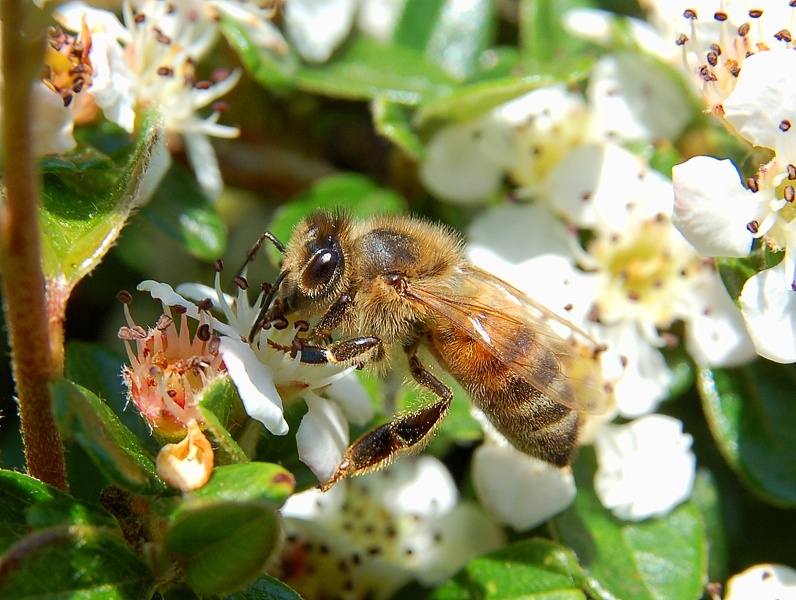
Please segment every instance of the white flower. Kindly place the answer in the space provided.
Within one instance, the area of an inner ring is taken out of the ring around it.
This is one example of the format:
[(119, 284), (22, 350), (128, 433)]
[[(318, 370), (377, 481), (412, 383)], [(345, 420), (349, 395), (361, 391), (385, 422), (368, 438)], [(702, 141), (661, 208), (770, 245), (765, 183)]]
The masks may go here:
[(773, 50), (749, 57), (734, 92), (724, 103), (727, 121), (752, 143), (775, 150), (775, 156), (745, 188), (732, 162), (701, 156), (673, 168), (675, 195), (674, 222), (689, 241), (706, 256), (748, 256), (754, 239), (761, 239), (774, 250), (784, 252), (784, 258), (777, 266), (757, 274), (746, 282), (740, 298), (742, 312), (759, 355), (780, 362), (796, 362), (796, 333), (790, 325), (792, 318), (790, 309), (796, 276), (796, 224), (793, 204), (796, 194), (796, 131), (790, 131), (796, 120), (796, 107), (790, 99), (790, 92), (796, 84), (796, 55), (793, 51)]
[(595, 491), (605, 507), (611, 509), (616, 516), (624, 520), (639, 521), (651, 517), (665, 516), (675, 507), (690, 496), (695, 479), (695, 457), (691, 449), (692, 437), (682, 432), (682, 422), (670, 417), (661, 415), (648, 415), (626, 425), (607, 425), (597, 432), (595, 443), (598, 467), (594, 480)]
[(244, 288), (233, 298), (226, 295), (220, 289), (220, 277), (217, 273), (214, 288), (193, 284), (182, 284), (176, 292), (168, 285), (150, 281), (142, 282), (137, 288), (148, 292), (167, 307), (180, 306), (187, 316), (198, 319), (205, 311), (199, 307), (207, 298), (224, 317), (224, 321), (212, 320), (212, 327), (220, 336), (218, 351), (249, 415), (262, 423), (274, 435), (285, 435), (289, 430), (283, 415), (283, 403), (300, 398), (306, 401), (309, 410), (302, 420), (297, 433), (298, 457), (311, 468), (321, 482), (327, 481), (335, 470), (349, 444), (348, 421), (363, 426), (373, 417), (373, 409), (367, 394), (350, 372), (356, 367), (333, 364), (314, 365), (301, 362), (299, 354), (291, 356), (290, 348), (297, 331), (289, 324), (284, 328), (258, 329), (252, 342), (247, 341), (264, 299), (263, 292), (252, 305)]
[(480, 503), (503, 524), (509, 525), (518, 532), (527, 530), (543, 523), (570, 506), (574, 500), (576, 493), (574, 478), (569, 468), (562, 469), (518, 451), (496, 435), (488, 435), (485, 443), (478, 447), (473, 455), (471, 474), (475, 491)]
[(749, 58), (769, 50), (792, 48), (792, 9), (787, 2), (762, 2), (754, 4), (724, 0), (642, 0), (649, 12), (649, 19), (665, 39), (680, 46), (682, 50), (682, 65), (711, 111), (720, 117), (723, 113), (723, 103), (734, 90), (740, 74), (746, 69)]
[(167, 132), (182, 135), (185, 141), (188, 157), (202, 187), (210, 198), (217, 196), (222, 186), (221, 175), (208, 136), (229, 138), (238, 136), (238, 128), (219, 124), (220, 112), (216, 109), (207, 116), (200, 116), (198, 111), (210, 105), (234, 87), (240, 76), (239, 70), (213, 81), (197, 81), (194, 65), (208, 53), (218, 36), (218, 13), (231, 14), (242, 11), (251, 20), (255, 13), (241, 5), (235, 10), (222, 1), (194, 4), (177, 4), (146, 0), (137, 3), (135, 12), (128, 1), (123, 4), (124, 24), (120, 23), (112, 12), (90, 7), (80, 2), (70, 2), (58, 8), (55, 16), (65, 28), (82, 33), (84, 46), (89, 47), (89, 85), (85, 91), (92, 96), (106, 118), (129, 132), (133, 131), (137, 114), (152, 107), (161, 115)]
[(286, 0), (284, 8), (285, 27), (288, 36), (304, 59), (313, 62), (323, 62), (328, 60), (334, 50), (347, 36), (353, 24), (357, 6), (357, 0)]
[(34, 155), (39, 156), (66, 152), (74, 148), (76, 144), (73, 134), (74, 123), (72, 114), (68, 107), (64, 106), (64, 100), (44, 84), (38, 81), (33, 84), (31, 89), (33, 112), (31, 120), (31, 135)]
[(796, 570), (788, 566), (779, 564), (760, 564), (749, 568), (743, 572), (732, 577), (727, 583), (724, 600), (796, 600)]
[(336, 596), (346, 589), (346, 597), (385, 597), (412, 577), (431, 586), (445, 580), (469, 559), (500, 546), (504, 543), (503, 531), (472, 503), (459, 501), (457, 489), (450, 475), (441, 462), (429, 455), (401, 460), (383, 471), (341, 481), (325, 494), (313, 489), (291, 497), (281, 510), (288, 535), (288, 543), (274, 572), (306, 598)]
[[(700, 364), (728, 366), (742, 364), (755, 356), (738, 311), (725, 291), (712, 263), (706, 263), (670, 223), (672, 183), (646, 167), (638, 158), (614, 145), (580, 145), (552, 171), (547, 181), (546, 204), (494, 208), (474, 222), (468, 254), (472, 261), (516, 286), (608, 347), (601, 357), (605, 381), (616, 381), (614, 391), (620, 414), (630, 418), (653, 411), (668, 394), (673, 377), (660, 350), (673, 340), (667, 330), (678, 320), (686, 322), (686, 348)], [(590, 232), (584, 247), (577, 232), (552, 217), (550, 207), (562, 214), (569, 223)]]
[(286, 34), (304, 60), (315, 63), (326, 62), (349, 35), (355, 22), (362, 33), (379, 41), (386, 42), (390, 40), (401, 16), (406, 0), (284, 0), (284, 17)]

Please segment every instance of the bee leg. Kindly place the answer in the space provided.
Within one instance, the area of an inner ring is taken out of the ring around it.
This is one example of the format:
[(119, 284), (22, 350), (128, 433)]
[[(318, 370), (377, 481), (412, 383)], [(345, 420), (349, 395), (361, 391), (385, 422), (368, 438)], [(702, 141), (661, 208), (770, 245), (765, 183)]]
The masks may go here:
[(356, 361), (363, 362), (379, 359), (383, 353), (382, 343), (379, 338), (368, 336), (349, 339), (335, 344), (330, 348), (305, 343), (301, 338), (296, 338), (296, 346), (295, 351), (301, 353), (301, 362), (312, 364), (337, 363), (343, 363)]
[(314, 330), (314, 336), (323, 339), (328, 339), (332, 331), (341, 325), (346, 315), (353, 304), (353, 298), (348, 294), (342, 294), (320, 319)]
[(322, 491), (327, 491), (338, 481), (347, 476), (365, 474), (385, 467), (400, 455), (419, 452), (428, 444), (435, 429), (448, 413), (453, 395), (451, 390), (424, 368), (414, 353), (417, 345), (408, 349), (410, 370), (416, 381), (436, 394), (441, 399), (428, 406), (412, 412), (394, 416), (390, 421), (367, 432), (349, 447), (336, 471), (328, 481), (318, 485)]

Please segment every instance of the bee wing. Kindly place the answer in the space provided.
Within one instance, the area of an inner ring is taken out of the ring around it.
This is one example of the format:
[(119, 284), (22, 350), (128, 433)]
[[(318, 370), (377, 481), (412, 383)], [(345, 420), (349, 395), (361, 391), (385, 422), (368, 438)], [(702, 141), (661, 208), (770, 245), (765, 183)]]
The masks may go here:
[(510, 285), (496, 277), (471, 265), (461, 266), (461, 279), (453, 293), (442, 292), (412, 284), (407, 294), (428, 307), (479, 343), (494, 356), (547, 397), (576, 411), (594, 414), (605, 411), (605, 392), (601, 382), (598, 361), (591, 357), (586, 357), (576, 345), (575, 339), (588, 346), (593, 353), (599, 345), (586, 334)]

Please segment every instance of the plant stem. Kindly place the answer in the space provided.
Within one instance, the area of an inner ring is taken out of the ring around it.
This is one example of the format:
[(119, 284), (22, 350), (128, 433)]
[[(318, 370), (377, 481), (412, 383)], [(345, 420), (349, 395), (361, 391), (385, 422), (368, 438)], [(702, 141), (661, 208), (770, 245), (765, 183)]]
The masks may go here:
[(25, 12), (33, 9), (27, 0), (2, 0), (2, 11), (2, 107), (5, 201), (0, 207), (0, 266), (5, 313), (12, 353), (12, 362), (28, 473), (46, 483), (66, 490), (66, 478), (63, 443), (52, 417), (49, 381), (59, 374), (50, 349), (45, 281), (41, 266), (38, 214), (39, 183), (32, 152), (31, 123), (31, 83), (42, 52), (41, 39), (31, 41), (25, 38)]

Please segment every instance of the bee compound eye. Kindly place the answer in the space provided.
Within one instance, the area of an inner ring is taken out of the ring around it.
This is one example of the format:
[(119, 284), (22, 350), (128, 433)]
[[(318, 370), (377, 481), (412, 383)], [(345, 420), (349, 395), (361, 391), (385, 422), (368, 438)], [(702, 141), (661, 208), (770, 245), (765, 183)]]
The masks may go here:
[(316, 290), (329, 284), (332, 280), (337, 270), (340, 260), (339, 254), (333, 250), (325, 249), (315, 253), (308, 263), (301, 276), (301, 281), (304, 287), (312, 290)]

